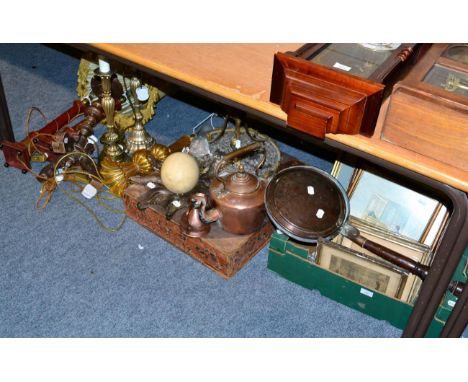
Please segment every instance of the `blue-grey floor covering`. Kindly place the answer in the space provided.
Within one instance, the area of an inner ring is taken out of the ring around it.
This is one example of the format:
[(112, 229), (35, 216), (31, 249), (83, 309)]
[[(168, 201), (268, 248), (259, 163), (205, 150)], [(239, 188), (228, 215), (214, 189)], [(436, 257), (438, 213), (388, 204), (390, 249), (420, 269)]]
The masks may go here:
[[(129, 219), (118, 233), (111, 234), (102, 230), (85, 209), (57, 191), (46, 209), (39, 211), (35, 207), (40, 185), (32, 176), (0, 166), (0, 337), (398, 337), (402, 332), (383, 321), (376, 320), (284, 279), (267, 269), (267, 247), (259, 253), (233, 278), (227, 281)], [(69, 107), (75, 98), (76, 76), (79, 59), (45, 45), (33, 44), (0, 44), (0, 69), (17, 140), (23, 139), (26, 114), (30, 106), (37, 106), (51, 119)], [(211, 112), (172, 97), (165, 97), (157, 106), (157, 114), (146, 128), (161, 142), (169, 143), (182, 134), (191, 133), (193, 127)], [(333, 156), (310, 153), (279, 142), (283, 150), (330, 172)], [(36, 115), (32, 128), (41, 126), (41, 119)]]

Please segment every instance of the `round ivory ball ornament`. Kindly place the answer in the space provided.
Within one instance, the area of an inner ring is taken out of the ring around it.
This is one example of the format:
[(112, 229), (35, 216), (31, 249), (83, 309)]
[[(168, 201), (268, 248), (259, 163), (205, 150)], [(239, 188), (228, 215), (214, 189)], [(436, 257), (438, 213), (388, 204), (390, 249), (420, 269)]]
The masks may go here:
[(161, 181), (166, 188), (173, 193), (182, 194), (189, 192), (196, 186), (199, 178), (199, 169), (197, 161), (190, 155), (182, 152), (175, 152), (177, 153), (170, 154), (164, 161), (161, 168)]

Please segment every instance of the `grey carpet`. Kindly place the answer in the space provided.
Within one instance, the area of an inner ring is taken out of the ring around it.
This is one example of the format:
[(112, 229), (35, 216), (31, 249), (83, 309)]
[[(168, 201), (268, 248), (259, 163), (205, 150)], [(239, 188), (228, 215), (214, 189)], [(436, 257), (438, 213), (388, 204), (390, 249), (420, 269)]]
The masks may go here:
[[(58, 191), (44, 211), (34, 209), (40, 185), (32, 176), (1, 166), (0, 171), (1, 222), (0, 227), (0, 337), (399, 337), (402, 331), (388, 324), (355, 311), (280, 277), (266, 268), (267, 252), (266, 247), (232, 279), (225, 281), (207, 268), (129, 219), (118, 233), (110, 234), (102, 230), (85, 210)], [(26, 114), (29, 107), (38, 106), (50, 119), (68, 108), (75, 97), (76, 77), (79, 59), (46, 46), (35, 44), (0, 44), (0, 69), (17, 140), (23, 139)], [(157, 105), (157, 114), (147, 128), (161, 143), (169, 143), (182, 134), (189, 133), (196, 124), (211, 112), (176, 98), (166, 97)], [(306, 146), (295, 148), (280, 142), (283, 150), (323, 169), (330, 171), (333, 157)], [(33, 129), (41, 125), (41, 119), (36, 117)]]

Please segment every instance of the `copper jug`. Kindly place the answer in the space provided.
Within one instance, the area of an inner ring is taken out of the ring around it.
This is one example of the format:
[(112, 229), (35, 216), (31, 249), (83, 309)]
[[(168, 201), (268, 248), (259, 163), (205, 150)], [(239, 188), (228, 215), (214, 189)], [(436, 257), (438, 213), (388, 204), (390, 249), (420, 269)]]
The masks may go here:
[[(234, 159), (264, 147), (262, 142), (255, 142), (230, 153), (224, 156), (220, 162), (215, 166), (214, 176), (209, 189), (211, 200), (215, 207), (207, 211), (205, 208), (208, 203), (206, 195), (199, 193), (192, 197), (192, 207), (187, 211), (186, 218), (190, 227), (186, 226), (185, 233), (191, 236), (200, 236), (207, 233), (206, 227), (201, 228), (201, 224), (206, 224), (217, 221), (225, 231), (235, 234), (242, 235), (253, 233), (261, 228), (266, 216), (264, 204), (264, 195), (266, 183), (253, 174), (245, 171), (242, 164), (238, 164), (237, 172), (221, 176), (220, 169)], [(265, 155), (257, 166), (257, 171), (264, 163)]]

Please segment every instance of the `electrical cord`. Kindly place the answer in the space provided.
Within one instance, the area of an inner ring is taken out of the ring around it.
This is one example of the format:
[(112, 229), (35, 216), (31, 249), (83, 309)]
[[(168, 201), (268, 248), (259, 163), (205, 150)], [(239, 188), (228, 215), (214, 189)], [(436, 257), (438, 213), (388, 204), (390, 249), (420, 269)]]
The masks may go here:
[[(105, 182), (99, 174), (97, 166), (90, 155), (82, 152), (72, 152), (64, 155), (57, 161), (54, 167), (54, 177), (50, 179), (57, 185), (52, 189), (52, 193), (58, 187), (64, 194), (87, 210), (100, 227), (106, 231), (112, 233), (117, 232), (124, 224), (127, 218), (124, 210), (114, 208), (106, 204), (103, 200), (114, 200), (118, 198), (111, 194)], [(97, 181), (107, 188), (105, 192), (109, 194), (109, 197), (105, 199), (98, 196), (96, 200), (98, 204), (110, 212), (116, 214), (123, 214), (124, 216), (117, 226), (111, 227), (102, 222), (93, 209), (65, 189), (62, 185), (62, 181), (57, 181), (57, 177), (61, 175), (64, 177), (71, 175), (84, 175)], [(96, 171), (97, 176), (91, 173), (84, 171), (72, 169), (66, 169), (60, 173), (58, 170), (60, 164), (66, 159), (75, 155), (84, 156), (91, 160)], [(50, 201), (50, 196), (48, 198)]]
[[(18, 156), (18, 161), (23, 165), (25, 170), (32, 174), (37, 179), (43, 181), (39, 196), (36, 202), (36, 209), (44, 209), (50, 201), (54, 192), (58, 188), (67, 196), (86, 209), (99, 225), (105, 230), (112, 233), (117, 232), (123, 225), (127, 218), (124, 210), (115, 208), (107, 204), (105, 201), (111, 201), (117, 199), (110, 191), (104, 180), (100, 175), (98, 168), (93, 158), (85, 152), (77, 151), (73, 151), (64, 155), (55, 163), (54, 168), (53, 177), (49, 178), (32, 170), (26, 162)], [(122, 219), (117, 226), (111, 227), (103, 223), (94, 210), (73, 195), (72, 192), (76, 193), (82, 190), (78, 185), (79, 181), (74, 177), (77, 175), (81, 175), (95, 180), (104, 186), (108, 195), (104, 196), (98, 193), (96, 196), (96, 202), (102, 207), (111, 213), (124, 215)], [(45, 136), (53, 138), (55, 134), (36, 132), (31, 133), (30, 129), (30, 125), (33, 112), (38, 112), (47, 124), (48, 122), (46, 115), (37, 107), (34, 106), (29, 108), (25, 126), (26, 136), (32, 135), (27, 145), (28, 154), (31, 155), (32, 149), (42, 154), (47, 154), (39, 149), (34, 141), (38, 137)], [(60, 165), (64, 160), (77, 155), (84, 156), (88, 158), (93, 165), (96, 172), (97, 176), (89, 172), (72, 169), (65, 169), (58, 173), (58, 169)], [(67, 191), (61, 184), (63, 180), (70, 181), (72, 185), (78, 186), (75, 190)], [(69, 126), (70, 122), (84, 114), (80, 113), (69, 120), (58, 132)], [(87, 140), (95, 146), (97, 157), (99, 156), (99, 147), (94, 140)], [(59, 182), (57, 179), (58, 175), (63, 177)]]

